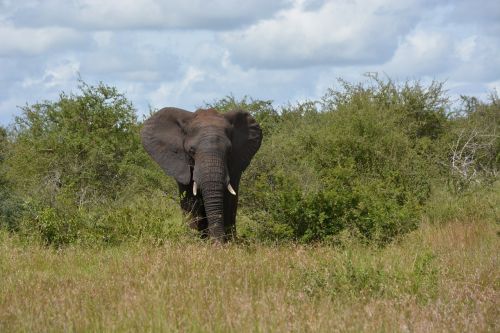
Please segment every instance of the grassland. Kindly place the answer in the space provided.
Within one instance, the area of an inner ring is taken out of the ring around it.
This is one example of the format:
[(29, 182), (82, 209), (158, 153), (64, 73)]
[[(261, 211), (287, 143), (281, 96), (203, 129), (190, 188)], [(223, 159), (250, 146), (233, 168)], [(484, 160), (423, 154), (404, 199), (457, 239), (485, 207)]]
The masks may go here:
[(118, 89), (104, 84), (93, 86), (81, 82), (78, 93), (61, 93), (58, 100), (27, 105), (9, 128), (0, 128), (0, 332), (106, 332), (110, 331), (225, 332), (500, 332), (500, 184), (498, 178), (500, 167), (500, 97), (494, 91), (486, 102), (462, 95), (459, 106), (448, 96), (443, 83), (433, 82), (426, 86), (417, 81), (398, 83), (369, 74), (367, 82), (351, 83), (341, 80), (320, 99), (276, 108), (268, 101), (227, 97), (206, 106), (225, 112), (236, 109), (249, 111), (265, 133), (261, 147), (244, 175), (240, 188), (238, 228), (240, 241), (219, 247), (197, 239), (181, 221), (177, 184), (154, 163), (143, 148), (138, 134), (142, 126), (136, 109)]
[(322, 246), (234, 244), (219, 248), (202, 242), (170, 243), (159, 246), (136, 243), (98, 249), (72, 246), (60, 250), (22, 243), (14, 237), (2, 233), (0, 239), (0, 332), (36, 331), (215, 331), (224, 332), (255, 331), (259, 332), (322, 331), (407, 331), (416, 332), (453, 331), (500, 332), (500, 245), (498, 224), (476, 220), (435, 224), (427, 223), (400, 241), (381, 249), (363, 246), (354, 243), (341, 247)]

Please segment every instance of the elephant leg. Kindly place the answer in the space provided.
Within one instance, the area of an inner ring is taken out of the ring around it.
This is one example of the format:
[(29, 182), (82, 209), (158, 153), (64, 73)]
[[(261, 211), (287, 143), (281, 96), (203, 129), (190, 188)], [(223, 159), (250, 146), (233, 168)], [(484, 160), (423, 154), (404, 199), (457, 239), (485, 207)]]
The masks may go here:
[(200, 236), (204, 238), (208, 237), (207, 228), (208, 228), (208, 224), (202, 198), (200, 197), (195, 197), (192, 193), (192, 184), (191, 186), (178, 183), (179, 188), (180, 200), (180, 204), (184, 215), (190, 228), (194, 229), (200, 232)]
[(227, 240), (234, 240), (236, 237), (236, 217), (238, 201), (238, 195), (235, 196), (227, 192), (224, 199), (224, 227)]

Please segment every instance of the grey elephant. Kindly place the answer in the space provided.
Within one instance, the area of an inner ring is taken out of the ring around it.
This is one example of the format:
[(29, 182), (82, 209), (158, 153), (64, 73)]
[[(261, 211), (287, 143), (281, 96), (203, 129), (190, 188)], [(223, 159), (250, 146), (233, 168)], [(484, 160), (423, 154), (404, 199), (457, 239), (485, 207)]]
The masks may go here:
[(141, 137), (144, 148), (168, 175), (174, 177), (178, 184), (183, 211), (190, 216), (189, 225), (200, 232), (203, 237), (208, 237), (219, 242), (223, 242), (234, 237), (236, 230), (235, 221), (237, 209), (240, 177), (261, 145), (262, 133), (260, 127), (251, 115), (242, 111), (233, 111), (222, 114), (213, 109), (200, 109), (195, 112), (191, 112), (177, 108), (168, 107), (160, 110), (147, 119), (141, 132)]

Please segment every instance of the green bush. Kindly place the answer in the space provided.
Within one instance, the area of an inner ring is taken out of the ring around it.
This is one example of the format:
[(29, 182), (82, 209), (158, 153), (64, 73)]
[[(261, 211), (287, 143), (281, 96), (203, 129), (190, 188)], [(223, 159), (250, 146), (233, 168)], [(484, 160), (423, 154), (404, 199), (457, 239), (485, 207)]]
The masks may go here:
[(109, 198), (116, 198), (122, 187), (128, 184), (132, 177), (130, 166), (142, 167), (149, 163), (149, 159), (143, 151), (138, 135), (139, 125), (136, 118), (134, 109), (128, 100), (114, 88), (103, 85), (91, 86), (81, 83), (79, 95), (62, 93), (56, 102), (45, 102), (23, 107), (21, 116), (16, 118), (13, 133), (15, 144), (9, 160), (11, 175), (18, 189), (25, 195), (36, 197), (51, 205), (62, 191), (71, 196), (74, 204), (80, 206)]
[[(102, 84), (90, 86), (82, 82), (78, 94), (61, 94), (56, 102), (47, 101), (23, 107), (21, 116), (17, 117), (11, 132), (11, 143), (4, 164), (5, 175), (15, 193), (9, 200), (2, 200), (0, 212), (8, 218), (8, 228), (41, 238), (44, 243), (59, 245), (78, 242), (90, 243), (94, 241), (114, 244), (126, 239), (135, 239), (146, 233), (159, 239), (171, 233), (158, 227), (158, 218), (143, 213), (141, 209), (148, 209), (152, 214), (161, 212), (148, 205), (151, 201), (144, 198), (149, 195), (158, 195), (160, 189), (171, 196), (176, 189), (173, 182), (153, 163), (142, 147), (139, 136), (140, 124), (137, 120), (136, 111), (128, 100), (114, 88)], [(144, 204), (144, 208), (139, 207), (139, 199)], [(22, 202), (23, 211), (16, 207)], [(13, 207), (16, 212), (10, 212), (9, 207)]]
[[(250, 112), (261, 125), (264, 135), (262, 146), (241, 180), (238, 228), (240, 237), (249, 241), (285, 241), (342, 243), (348, 241), (384, 245), (418, 227), (421, 218), (452, 220), (459, 211), (470, 216), (484, 216), (497, 220), (493, 194), (500, 164), (499, 100), (495, 92), (487, 103), (463, 96), (463, 104), (453, 112), (441, 82), (424, 86), (418, 82), (395, 83), (372, 74), (366, 83), (353, 84), (340, 80), (338, 89), (329, 89), (321, 100), (290, 104), (276, 110), (271, 102), (230, 96), (206, 105), (224, 112), (237, 108)], [(179, 239), (189, 232), (181, 220), (176, 184), (146, 154), (139, 140), (140, 122), (131, 103), (114, 88), (101, 84), (91, 86), (81, 82), (78, 94), (60, 94), (59, 99), (25, 106), (8, 131), (0, 127), (0, 227), (57, 247), (72, 243), (112, 245), (127, 241), (145, 241), (157, 244), (167, 239)]]
[(5, 162), (10, 145), (8, 138), (7, 130), (0, 126), (0, 228), (4, 228), (11, 231), (15, 231), (17, 224), (16, 222), (22, 212), (22, 203), (19, 197), (15, 195), (11, 181), (8, 177)]
[[(439, 138), (446, 121), (441, 86), (436, 84), (424, 89), (418, 84), (399, 87), (390, 82), (376, 80), (374, 85), (350, 85), (344, 82), (342, 91), (330, 90), (320, 103), (307, 103), (289, 107), (281, 112), (282, 118), (278, 128), (272, 135), (264, 138), (263, 146), (245, 176), (242, 190), (245, 195), (242, 201), (245, 215), (259, 219), (262, 225), (254, 228), (254, 233), (259, 237), (275, 239), (293, 239), (305, 242), (327, 240), (335, 241), (344, 230), (364, 241), (385, 244), (395, 238), (417, 228), (422, 207), (430, 193), (432, 181), (438, 176), (435, 141)], [(252, 230), (245, 229), (244, 235), (252, 238)]]
[(22, 217), (18, 231), (28, 239), (33, 239), (45, 244), (58, 247), (70, 244), (77, 243), (85, 246), (108, 245), (117, 245), (124, 242), (137, 241), (156, 244), (160, 244), (167, 240), (178, 240), (190, 233), (185, 223), (183, 223), (177, 203), (162, 193), (158, 191), (145, 195), (139, 195), (124, 202), (115, 201), (103, 206), (81, 209), (70, 212), (29, 202), (27, 212)]

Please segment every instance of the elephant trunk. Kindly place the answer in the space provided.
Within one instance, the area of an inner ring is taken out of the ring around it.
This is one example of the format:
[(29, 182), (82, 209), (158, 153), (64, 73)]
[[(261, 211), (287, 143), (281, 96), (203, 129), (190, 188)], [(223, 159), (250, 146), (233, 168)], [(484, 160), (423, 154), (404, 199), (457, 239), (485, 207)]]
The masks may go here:
[(211, 238), (219, 242), (223, 242), (225, 238), (223, 209), (224, 205), (224, 195), (226, 188), (226, 170), (224, 160), (224, 156), (220, 156), (216, 154), (208, 154), (203, 156), (200, 160), (203, 161), (200, 166), (200, 185), (202, 193), (208, 225), (208, 233)]

